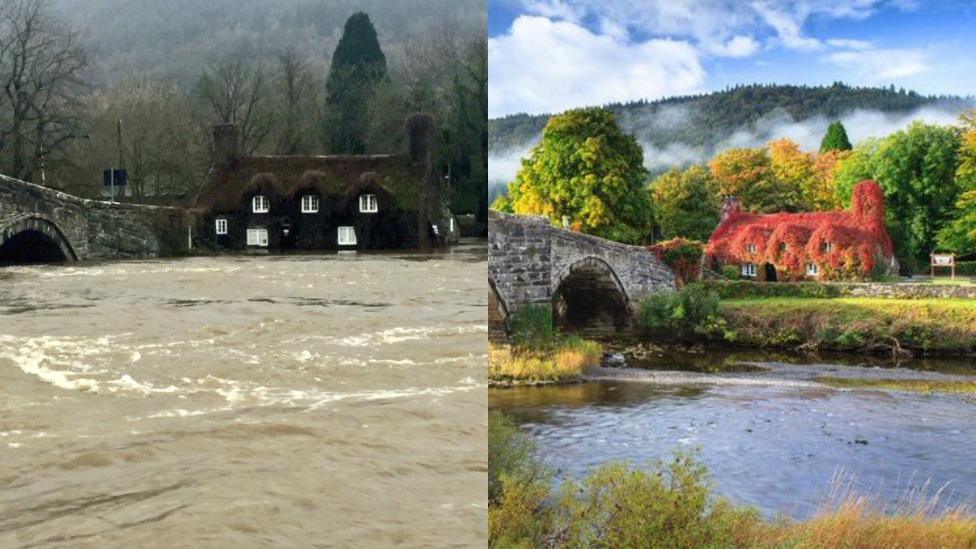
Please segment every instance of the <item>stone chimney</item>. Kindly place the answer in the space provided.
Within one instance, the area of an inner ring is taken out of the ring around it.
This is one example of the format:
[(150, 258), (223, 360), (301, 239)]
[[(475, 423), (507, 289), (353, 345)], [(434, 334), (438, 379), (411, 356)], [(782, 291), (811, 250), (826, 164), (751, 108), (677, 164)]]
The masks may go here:
[(423, 113), (415, 113), (408, 116), (405, 123), (405, 129), (407, 136), (408, 152), (412, 163), (417, 164), (430, 164), (433, 160), (433, 151), (435, 144), (435, 126), (433, 118), (429, 114)]
[(731, 217), (742, 212), (741, 206), (737, 198), (733, 195), (726, 195), (723, 199), (720, 222), (724, 222)]
[(240, 158), (240, 133), (236, 125), (232, 124), (220, 124), (213, 127), (213, 164), (218, 168), (231, 166)]

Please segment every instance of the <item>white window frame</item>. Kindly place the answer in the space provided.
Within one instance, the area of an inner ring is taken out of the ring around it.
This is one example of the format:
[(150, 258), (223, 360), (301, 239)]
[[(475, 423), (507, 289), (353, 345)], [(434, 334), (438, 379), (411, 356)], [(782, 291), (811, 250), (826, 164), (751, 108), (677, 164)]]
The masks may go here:
[(266, 196), (262, 195), (255, 195), (252, 199), (252, 213), (268, 213), (270, 210), (270, 202)]
[(337, 230), (337, 242), (339, 246), (354, 246), (358, 244), (355, 228), (351, 226), (340, 226)]
[(449, 217), (449, 232), (453, 234), (455, 230), (455, 222), (453, 217)]
[(824, 242), (823, 247), (824, 253), (828, 253), (832, 252), (833, 248), (833, 243), (831, 242)]
[(376, 194), (363, 194), (359, 196), (359, 211), (362, 213), (378, 213), (378, 202)]
[(268, 247), (268, 228), (256, 227), (258, 228), (247, 228), (247, 246)]
[(228, 220), (225, 218), (219, 218), (215, 220), (215, 235), (228, 235)]
[(306, 194), (301, 197), (301, 213), (307, 214), (318, 213), (320, 205), (320, 196), (313, 194)]
[(742, 265), (741, 270), (742, 276), (752, 277), (756, 277), (758, 270), (756, 263), (746, 263)]
[(807, 276), (815, 276), (819, 275), (819, 265), (811, 262), (806, 264), (806, 272)]
[(746, 251), (749, 253), (756, 253), (757, 249), (757, 245), (754, 243), (748, 243), (746, 246)]

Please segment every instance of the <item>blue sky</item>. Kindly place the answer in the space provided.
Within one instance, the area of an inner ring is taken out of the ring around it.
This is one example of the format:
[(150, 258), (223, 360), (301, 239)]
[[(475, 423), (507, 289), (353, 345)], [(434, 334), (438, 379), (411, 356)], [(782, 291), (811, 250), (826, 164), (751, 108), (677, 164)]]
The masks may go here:
[(927, 94), (976, 95), (976, 0), (489, 0), (489, 116), (494, 117), (518, 112), (547, 113), (578, 106), (717, 90), (739, 83), (829, 84), (838, 80), (857, 85), (893, 85)]

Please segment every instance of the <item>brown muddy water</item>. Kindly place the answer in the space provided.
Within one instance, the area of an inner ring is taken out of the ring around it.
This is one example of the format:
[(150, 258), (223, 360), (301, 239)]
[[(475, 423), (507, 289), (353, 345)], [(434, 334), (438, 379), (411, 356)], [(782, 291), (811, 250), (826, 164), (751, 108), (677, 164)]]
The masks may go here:
[(479, 241), (439, 254), (223, 257), (0, 269), (0, 546), (143, 547), (364, 546), (483, 546), (487, 537), (486, 246)]

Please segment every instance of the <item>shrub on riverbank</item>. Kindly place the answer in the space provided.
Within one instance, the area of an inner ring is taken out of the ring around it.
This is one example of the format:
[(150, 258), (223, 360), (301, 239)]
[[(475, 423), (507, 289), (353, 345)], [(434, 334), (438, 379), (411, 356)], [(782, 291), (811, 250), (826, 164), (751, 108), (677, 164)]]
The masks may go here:
[(540, 383), (569, 381), (580, 377), (587, 368), (599, 365), (603, 355), (602, 347), (597, 343), (572, 335), (567, 336), (557, 333), (553, 327), (551, 310), (541, 307), (526, 307), (514, 315), (511, 320), (512, 347), (489, 346), (489, 378), (495, 381)]
[(721, 315), (725, 323), (724, 340), (735, 343), (761, 347), (795, 347), (849, 351), (874, 351), (899, 353), (904, 349), (932, 352), (964, 352), (976, 350), (976, 300), (961, 299), (807, 298), (754, 298), (742, 300), (724, 300), (721, 304)]
[(499, 412), (489, 414), (489, 547), (751, 547), (762, 548), (801, 547), (833, 548), (918, 547), (971, 547), (976, 545), (976, 518), (962, 510), (933, 513), (935, 500), (920, 502), (916, 508), (889, 514), (865, 498), (851, 496), (835, 507), (827, 507), (806, 521), (779, 520), (768, 521), (752, 508), (736, 506), (712, 493), (705, 468), (687, 454), (677, 454), (674, 460), (643, 470), (620, 464), (606, 464), (582, 481), (566, 481), (558, 494), (551, 494), (551, 474), (535, 460), (532, 442)]
[(517, 347), (505, 348), (492, 346), (489, 351), (489, 378), (496, 381), (528, 382), (532, 383), (569, 381), (580, 377), (586, 369), (600, 364), (603, 354), (602, 348), (598, 343), (570, 335), (547, 345), (544, 351)]
[(640, 302), (638, 310), (638, 324), (642, 329), (666, 333), (679, 338), (697, 334), (708, 334), (719, 328), (721, 319), (719, 312), (719, 298), (716, 293), (708, 290), (701, 284), (696, 283), (687, 285), (676, 292), (663, 292), (651, 294)]

